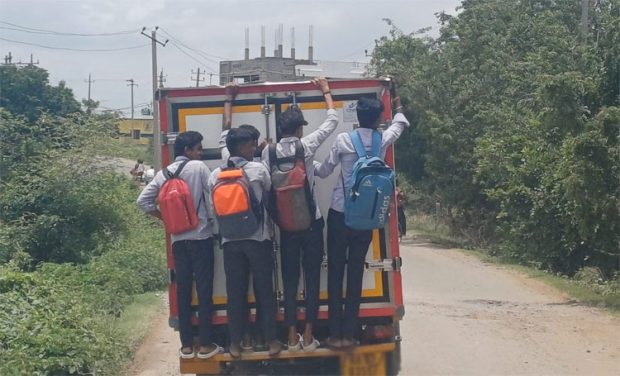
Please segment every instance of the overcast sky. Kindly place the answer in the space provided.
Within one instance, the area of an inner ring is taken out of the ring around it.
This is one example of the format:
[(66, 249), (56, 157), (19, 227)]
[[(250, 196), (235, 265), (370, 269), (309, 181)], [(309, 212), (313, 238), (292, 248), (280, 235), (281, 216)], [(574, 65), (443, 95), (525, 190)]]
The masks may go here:
[[(291, 27), (295, 27), (295, 45), (297, 58), (307, 58), (308, 36), (308, 25), (314, 25), (314, 60), (359, 61), (365, 62), (364, 49), (371, 51), (375, 40), (388, 33), (390, 27), (381, 19), (390, 18), (402, 31), (409, 32), (431, 26), (433, 35), (437, 32), (436, 12), (444, 11), (453, 15), (461, 0), (418, 0), (400, 1), (384, 0), (276, 1), (262, 0), (250, 1), (222, 0), (218, 1), (158, 0), (83, 0), (79, 1), (39, 0), (0, 0), (0, 50), (2, 61), (10, 50), (14, 61), (29, 62), (31, 53), (41, 67), (49, 71), (51, 84), (57, 85), (58, 81), (64, 80), (79, 100), (87, 97), (88, 75), (92, 73), (91, 97), (104, 108), (123, 109), (129, 115), (130, 93), (126, 80), (133, 78), (139, 86), (134, 89), (134, 101), (136, 106), (151, 102), (151, 41), (139, 33), (145, 25), (149, 34), (152, 28), (159, 26), (158, 39), (172, 41), (165, 47), (158, 46), (158, 67), (164, 71), (166, 86), (175, 87), (195, 86), (191, 81), (192, 71), (199, 69), (217, 74), (220, 60), (244, 58), (245, 28), (250, 27), (250, 58), (256, 57), (260, 53), (261, 25), (266, 26), (266, 48), (268, 56), (273, 54), (275, 33), (280, 23), (284, 28), (284, 55), (289, 56), (291, 41)], [(60, 49), (102, 50), (132, 48), (116, 51), (73, 51)], [(124, 32), (120, 34), (97, 36), (91, 34), (109, 34)], [(218, 77), (212, 76), (213, 84), (218, 83)], [(66, 35), (61, 33), (86, 34), (82, 35)], [(36, 44), (40, 46), (22, 44), (17, 42)], [(204, 84), (210, 83), (208, 74)]]

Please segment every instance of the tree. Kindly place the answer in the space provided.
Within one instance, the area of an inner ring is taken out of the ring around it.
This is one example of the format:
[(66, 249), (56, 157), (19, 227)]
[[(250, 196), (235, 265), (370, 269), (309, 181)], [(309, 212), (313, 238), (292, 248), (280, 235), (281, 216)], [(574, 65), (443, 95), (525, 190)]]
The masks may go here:
[(23, 115), (30, 121), (35, 121), (44, 112), (60, 116), (65, 116), (73, 113), (80, 112), (80, 104), (75, 100), (72, 90), (66, 87), (64, 81), (60, 82), (58, 86), (50, 86), (49, 81), (49, 75), (46, 70), (32, 65), (21, 67), (9, 64), (0, 66), (0, 107), (4, 108), (15, 115)]
[(442, 26), (438, 38), (431, 38), (401, 31), (388, 20), (391, 29), (389, 35), (378, 40), (370, 65), (372, 72), (378, 75), (393, 74), (401, 86), (401, 96), (412, 110), (418, 128), (397, 147), (397, 163), (431, 201), (440, 200), (447, 209), (453, 230), (478, 242), (490, 242), (493, 248), (525, 262), (534, 262), (546, 268), (571, 274), (584, 266), (591, 265), (607, 270), (618, 269), (620, 233), (619, 203), (620, 199), (620, 155), (618, 151), (618, 93), (620, 89), (618, 60), (620, 5), (618, 0), (601, 2), (592, 14), (588, 35), (584, 39), (579, 27), (581, 12), (579, 3), (571, 0), (528, 0), (515, 2), (498, 0), (464, 0), (457, 16), (437, 15)]

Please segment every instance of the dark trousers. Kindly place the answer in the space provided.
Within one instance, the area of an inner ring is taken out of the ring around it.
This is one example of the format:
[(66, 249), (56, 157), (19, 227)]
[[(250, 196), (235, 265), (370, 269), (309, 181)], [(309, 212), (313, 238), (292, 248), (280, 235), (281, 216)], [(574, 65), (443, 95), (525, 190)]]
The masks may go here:
[(258, 317), (264, 338), (268, 342), (276, 338), (276, 303), (273, 285), (273, 254), (271, 241), (240, 240), (227, 242), (223, 245), (224, 255), (224, 264), (228, 302), (227, 310), (228, 318), (228, 325), (231, 343), (240, 343), (243, 335), (247, 331), (248, 317), (248, 304), (247, 297), (250, 272), (253, 274), (254, 290), (257, 302)]
[[(361, 297), (362, 283), (365, 259), (372, 237), (372, 230), (353, 230), (345, 225), (344, 213), (330, 209), (327, 224), (328, 231), (327, 238), (328, 260), (328, 300), (330, 336), (337, 338), (353, 338), (357, 330), (357, 322)], [(344, 313), (342, 295), (345, 267), (346, 265), (347, 282), (346, 297), (344, 303)]]
[(405, 214), (404, 209), (403, 207), (399, 205), (398, 208), (397, 214), (398, 222), (398, 226), (399, 236), (405, 236), (406, 234), (406, 218)]
[(211, 324), (214, 265), (213, 238), (201, 240), (187, 240), (177, 241), (172, 244), (172, 248), (175, 265), (175, 272), (177, 295), (177, 302), (179, 321), (179, 331), (183, 347), (193, 347), (193, 333), (191, 321), (192, 279), (196, 280), (196, 287), (199, 303), (199, 345), (204, 346), (211, 345), (211, 334), (212, 328)]
[(323, 255), (323, 232), (324, 222), (322, 218), (314, 221), (310, 229), (303, 232), (281, 232), (281, 249), (282, 273), (284, 292), (285, 321), (287, 326), (296, 325), (296, 304), (299, 278), (300, 274), (300, 260), (304, 273), (306, 290), (305, 295), (306, 323), (316, 324), (319, 306), (320, 272)]

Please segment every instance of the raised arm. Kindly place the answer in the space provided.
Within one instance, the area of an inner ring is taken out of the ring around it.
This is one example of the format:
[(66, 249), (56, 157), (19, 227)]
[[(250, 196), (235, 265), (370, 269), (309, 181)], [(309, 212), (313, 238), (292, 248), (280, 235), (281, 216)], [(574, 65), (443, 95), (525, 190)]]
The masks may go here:
[(390, 84), (391, 101), (395, 115), (389, 128), (383, 132), (382, 141), (382, 148), (385, 148), (389, 145), (394, 143), (401, 135), (405, 128), (411, 125), (404, 115), (404, 108), (396, 91), (396, 87), (393, 81)]
[(302, 141), (306, 152), (313, 155), (320, 146), (335, 130), (338, 124), (338, 116), (332, 97), (328, 81), (323, 77), (313, 79), (312, 83), (322, 91), (327, 108), (327, 117), (323, 124), (318, 129), (302, 138)]
[(239, 88), (236, 83), (230, 82), (225, 85), (225, 90), (224, 111), (222, 125), (222, 131), (226, 131), (231, 128), (232, 120), (232, 103), (238, 94)]

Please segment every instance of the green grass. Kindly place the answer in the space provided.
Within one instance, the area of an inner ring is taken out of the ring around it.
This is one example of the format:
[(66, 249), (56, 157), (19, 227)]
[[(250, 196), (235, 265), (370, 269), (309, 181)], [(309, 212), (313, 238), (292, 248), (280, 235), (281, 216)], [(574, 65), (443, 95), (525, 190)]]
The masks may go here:
[(432, 243), (452, 248), (467, 248), (466, 252), (473, 255), (486, 262), (504, 265), (544, 282), (565, 293), (580, 304), (608, 309), (612, 312), (620, 315), (620, 282), (619, 278), (602, 283), (563, 276), (559, 276), (530, 266), (521, 265), (508, 258), (490, 254), (488, 250), (479, 248), (473, 249), (468, 242), (453, 235), (445, 224), (437, 223), (432, 215), (408, 215), (408, 225), (411, 229), (411, 234), (418, 238), (426, 239)]
[(153, 319), (157, 313), (164, 309), (162, 302), (162, 292), (150, 292), (134, 296), (133, 301), (124, 310), (116, 324), (121, 334), (124, 338), (134, 349), (138, 347), (143, 340), (148, 331)]
[(425, 214), (415, 214), (407, 213), (407, 219), (408, 233), (418, 238), (422, 238), (426, 239), (432, 243), (452, 248), (469, 248), (467, 242), (463, 239), (458, 238), (452, 234), (448, 226), (435, 220), (434, 216)]
[(138, 144), (133, 140), (128, 137), (122, 137), (122, 136), (116, 139), (111, 139), (103, 145), (99, 151), (100, 154), (115, 157), (119, 157), (134, 160), (142, 159), (146, 165), (151, 165), (153, 160), (152, 149), (149, 144)]

